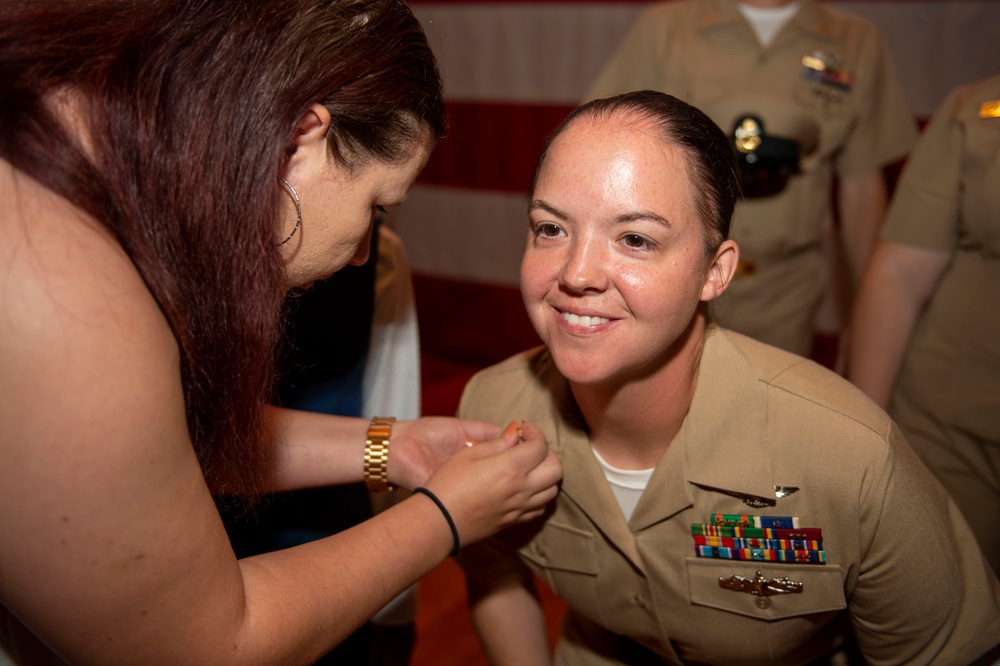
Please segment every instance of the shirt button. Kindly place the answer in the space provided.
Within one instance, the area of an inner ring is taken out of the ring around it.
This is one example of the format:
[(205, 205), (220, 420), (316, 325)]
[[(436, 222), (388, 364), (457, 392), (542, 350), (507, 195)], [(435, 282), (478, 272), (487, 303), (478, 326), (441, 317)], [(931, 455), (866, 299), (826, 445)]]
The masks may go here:
[(635, 605), (640, 608), (645, 610), (647, 607), (645, 600), (639, 595), (635, 595), (634, 600)]
[(535, 547), (535, 551), (538, 557), (542, 559), (546, 559), (546, 550), (542, 545), (538, 544)]

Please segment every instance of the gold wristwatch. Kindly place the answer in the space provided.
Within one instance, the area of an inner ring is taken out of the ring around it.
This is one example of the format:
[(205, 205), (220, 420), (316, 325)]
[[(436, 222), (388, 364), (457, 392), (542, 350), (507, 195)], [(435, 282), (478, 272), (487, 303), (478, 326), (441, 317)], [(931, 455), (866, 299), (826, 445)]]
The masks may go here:
[(371, 420), (367, 432), (364, 456), (364, 470), (363, 475), (366, 486), (370, 491), (378, 493), (387, 493), (395, 489), (389, 484), (387, 470), (390, 437), (392, 426), (395, 421), (395, 417), (375, 417)]

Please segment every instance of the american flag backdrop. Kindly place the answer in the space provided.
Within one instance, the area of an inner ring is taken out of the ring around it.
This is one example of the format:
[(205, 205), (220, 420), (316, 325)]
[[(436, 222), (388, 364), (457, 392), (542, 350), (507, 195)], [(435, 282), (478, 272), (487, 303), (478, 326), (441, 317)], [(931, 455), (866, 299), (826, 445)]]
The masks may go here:
[[(423, 25), (443, 72), (450, 127), (449, 135), (441, 141), (404, 205), (392, 213), (388, 222), (403, 238), (418, 285), (418, 308), (434, 307), (434, 314), (421, 317), (421, 326), (436, 325), (428, 316), (477, 317), (479, 329), (503, 327), (503, 317), (517, 322), (523, 315), (516, 293), (518, 266), (526, 234), (525, 195), (542, 139), (580, 100), (632, 21), (649, 2), (613, 1), (440, 0), (433, 2), (413, 0), (409, 3)], [(984, 0), (827, 0), (829, 4), (869, 19), (882, 30), (918, 121), (926, 118), (952, 87), (1000, 72), (1000, 1)], [(438, 291), (433, 298), (420, 298), (419, 290), (428, 284)]]

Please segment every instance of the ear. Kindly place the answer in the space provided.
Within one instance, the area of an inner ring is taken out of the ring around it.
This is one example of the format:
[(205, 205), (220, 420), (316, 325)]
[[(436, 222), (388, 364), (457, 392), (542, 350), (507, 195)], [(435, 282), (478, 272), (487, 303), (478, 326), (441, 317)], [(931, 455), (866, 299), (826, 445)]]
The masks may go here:
[(289, 171), (307, 164), (318, 159), (321, 166), (326, 164), (328, 153), (327, 136), (331, 121), (330, 113), (323, 105), (314, 103), (304, 112), (295, 125), (295, 132), (292, 143), (292, 154), (289, 161)]
[(739, 259), (739, 247), (733, 240), (725, 240), (715, 252), (713, 258), (709, 264), (706, 273), (706, 277), (701, 294), (701, 301), (710, 301), (723, 294), (735, 274)]

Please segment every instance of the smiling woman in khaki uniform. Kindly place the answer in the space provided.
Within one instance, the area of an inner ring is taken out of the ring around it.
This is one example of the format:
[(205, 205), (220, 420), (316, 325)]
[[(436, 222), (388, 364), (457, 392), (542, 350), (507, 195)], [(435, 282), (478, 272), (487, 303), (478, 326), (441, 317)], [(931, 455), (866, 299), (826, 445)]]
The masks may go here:
[[(563, 464), (564, 482), (549, 515), (462, 551), (475, 623), (492, 663), (522, 666), (551, 663), (540, 608), (531, 588), (532, 572), (545, 580), (570, 608), (556, 655), (556, 664), (809, 664), (851, 646), (853, 639), (869, 664), (970, 664), (1000, 640), (1000, 588), (954, 503), (912, 452), (886, 414), (849, 383), (814, 363), (708, 323), (705, 304), (725, 291), (739, 258), (736, 244), (726, 238), (738, 186), (728, 139), (704, 114), (673, 97), (647, 90), (584, 105), (561, 126), (543, 153), (529, 205), (530, 225), (520, 276), (525, 305), (545, 347), (525, 352), (476, 375), (466, 388), (459, 411), (465, 416), (490, 420), (524, 418), (540, 428)], [(754, 533), (754, 515), (765, 527), (787, 522), (790, 532)]]
[(956, 89), (936, 112), (907, 165), (857, 300), (849, 377), (878, 403), (889, 408), (913, 447), (952, 494), (969, 521), (995, 572), (1000, 572), (1000, 310), (995, 306), (1000, 287), (1000, 82), (1000, 75)]
[(818, 310), (829, 286), (829, 265), (823, 247), (832, 237), (834, 182), (839, 210), (839, 232), (852, 283), (856, 283), (877, 237), (887, 197), (883, 168), (905, 156), (916, 138), (915, 123), (882, 37), (874, 24), (814, 0), (679, 0), (654, 4), (637, 19), (588, 92), (587, 100), (632, 90), (653, 89), (674, 95), (702, 109), (729, 135), (743, 118), (756, 118), (766, 135), (761, 151), (776, 141), (796, 146), (797, 154), (785, 158), (790, 172), (770, 182), (784, 181), (784, 188), (757, 188), (755, 183), (744, 183), (746, 199), (737, 206), (732, 237), (741, 247), (740, 267), (728, 293), (714, 305), (714, 315), (721, 324), (757, 339), (807, 357), (811, 354)]

